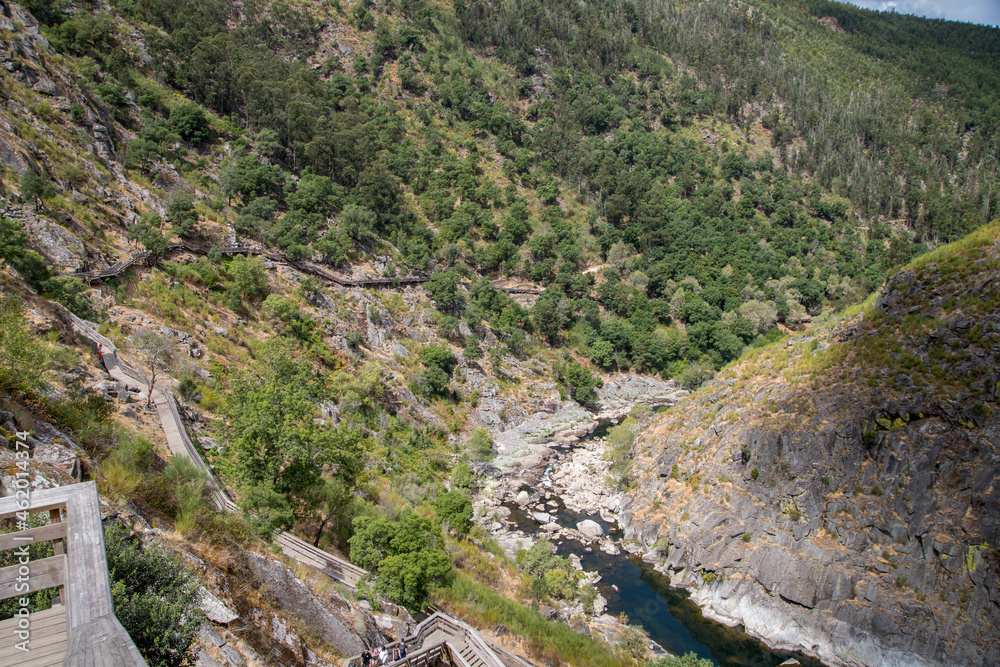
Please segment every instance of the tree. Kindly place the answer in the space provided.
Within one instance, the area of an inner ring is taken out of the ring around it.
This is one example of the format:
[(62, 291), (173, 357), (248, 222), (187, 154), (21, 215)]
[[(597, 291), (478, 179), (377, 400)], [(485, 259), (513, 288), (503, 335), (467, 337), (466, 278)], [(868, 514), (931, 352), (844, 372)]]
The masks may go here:
[(160, 154), (160, 147), (156, 142), (139, 137), (128, 144), (127, 156), (126, 160), (128, 167), (137, 168), (143, 172), (148, 172), (153, 162)]
[(467, 493), (458, 490), (440, 493), (434, 503), (438, 524), (445, 524), (462, 534), (467, 533), (471, 526), (472, 512), (472, 505)]
[(295, 356), (295, 350), (286, 339), (276, 338), (261, 345), (256, 351), (261, 363), (256, 369), (242, 373), (233, 378), (222, 412), (227, 421), (228, 448), (225, 463), (228, 473), (247, 485), (272, 485), (278, 492), (295, 500), (294, 508), (298, 513), (309, 510), (302, 503), (320, 481), (323, 472), (335, 459), (334, 429), (314, 421), (316, 405), (323, 394), (323, 386), (308, 364)]
[(610, 369), (616, 362), (615, 347), (608, 341), (602, 339), (596, 341), (591, 345), (590, 352), (590, 360), (604, 369)]
[(153, 389), (157, 378), (169, 369), (173, 363), (173, 357), (174, 337), (163, 335), (146, 329), (135, 334), (130, 339), (130, 346), (135, 354), (142, 360), (144, 369), (147, 373), (146, 378), (148, 389), (146, 407), (151, 405)]
[(453, 270), (436, 270), (423, 285), (424, 290), (428, 292), (438, 309), (444, 312), (458, 313), (464, 305), (464, 298), (459, 289), (460, 279), (458, 274)]
[(629, 417), (620, 424), (609, 429), (605, 445), (604, 458), (611, 462), (609, 473), (614, 486), (619, 489), (623, 489), (628, 485), (632, 469), (632, 447), (638, 431), (638, 423), (636, 419)]
[(262, 299), (267, 295), (268, 289), (267, 276), (262, 261), (256, 257), (237, 256), (230, 262), (228, 269), (232, 289), (243, 299)]
[(603, 381), (575, 361), (557, 362), (554, 366), (554, 376), (557, 381), (570, 389), (574, 400), (582, 405), (590, 406), (597, 402), (597, 395), (594, 388), (603, 386)]
[(423, 390), (430, 396), (444, 396), (447, 392), (448, 385), (452, 371), (457, 362), (455, 355), (445, 347), (437, 345), (427, 345), (420, 352), (420, 357), (425, 366), (425, 370), (422, 377)]
[(183, 238), (190, 236), (194, 229), (194, 225), (197, 219), (197, 214), (195, 210), (194, 201), (190, 194), (178, 189), (167, 198), (166, 207), (167, 218), (171, 221), (174, 231)]
[(16, 220), (5, 218), (0, 218), (0, 259), (10, 264), (26, 281), (29, 285), (36, 289), (41, 289), (51, 276), (51, 271), (45, 263), (44, 259), (36, 252), (26, 248), (28, 237), (21, 228), (21, 224)]
[(181, 138), (193, 144), (200, 143), (209, 137), (210, 131), (208, 119), (201, 107), (192, 102), (173, 107), (170, 112), (169, 123)]
[[(318, 526), (313, 545), (318, 546), (324, 531), (330, 522), (341, 516), (350, 502), (364, 477), (365, 458), (362, 453), (371, 445), (371, 438), (367, 436), (359, 429), (353, 429), (341, 425), (333, 436), (332, 444), (334, 452), (330, 465), (331, 470), (323, 479), (318, 489), (320, 514), (324, 517)], [(339, 528), (341, 524), (334, 527)]]
[(288, 203), (292, 208), (311, 213), (329, 214), (333, 209), (339, 194), (342, 194), (342, 188), (334, 185), (329, 177), (312, 174), (305, 174), (300, 179), (294, 192), (288, 196)]
[(114, 523), (105, 529), (104, 540), (115, 615), (125, 628), (148, 663), (158, 667), (179, 667), (191, 661), (198, 631), (203, 619), (198, 606), (199, 581), (190, 574), (181, 561), (162, 552), (153, 545), (143, 546), (141, 540), (132, 538), (120, 525)]
[(624, 273), (634, 262), (637, 253), (635, 248), (629, 244), (618, 242), (611, 246), (608, 252), (608, 262), (617, 270)]
[(34, 174), (30, 172), (25, 172), (21, 184), (21, 196), (28, 199), (34, 203), (36, 213), (40, 210), (42, 200), (53, 196), (57, 193), (55, 189), (44, 176)]
[(466, 489), (471, 489), (475, 483), (475, 479), (471, 467), (468, 462), (462, 461), (453, 467), (451, 473), (451, 483), (455, 488)]
[(555, 343), (558, 339), (563, 323), (563, 318), (555, 302), (549, 298), (540, 298), (532, 309), (532, 322), (536, 330), (547, 338), (550, 343)]
[(128, 235), (129, 239), (140, 244), (155, 257), (162, 255), (169, 245), (168, 241), (160, 230), (161, 220), (155, 212), (150, 211), (140, 215), (140, 220), (129, 228)]
[(364, 207), (351, 204), (344, 208), (337, 218), (341, 230), (356, 243), (369, 243), (376, 238), (377, 217), (372, 211)]
[(452, 567), (447, 555), (437, 544), (440, 534), (433, 531), (431, 522), (407, 509), (395, 522), (382, 515), (361, 516), (354, 520), (354, 534), (350, 539), (350, 555), (353, 563), (377, 573), (376, 590), (411, 609), (423, 609), (431, 586), (445, 586), (451, 583)]
[(495, 457), (494, 444), (488, 432), (485, 428), (480, 427), (474, 430), (470, 436), (467, 444), (469, 456), (473, 461), (482, 462), (487, 462), (492, 461)]
[(0, 387), (10, 390), (25, 390), (37, 385), (46, 362), (45, 351), (30, 334), (24, 325), (22, 301), (11, 294), (0, 295)]
[(741, 305), (739, 309), (740, 314), (751, 323), (754, 334), (761, 334), (765, 333), (773, 328), (777, 320), (778, 316), (777, 308), (773, 302), (763, 302), (753, 299)]

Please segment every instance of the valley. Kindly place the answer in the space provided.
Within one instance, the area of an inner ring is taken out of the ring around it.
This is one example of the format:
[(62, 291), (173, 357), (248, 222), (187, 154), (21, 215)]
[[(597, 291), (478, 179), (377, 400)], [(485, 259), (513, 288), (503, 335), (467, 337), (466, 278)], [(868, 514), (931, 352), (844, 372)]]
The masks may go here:
[[(1000, 222), (1000, 30), (820, 1), (323, 0), (319, 1), (0, 0), (0, 497), (95, 482), (114, 614), (148, 665), (328, 667), (362, 663), (362, 650), (405, 645), (420, 664), (619, 667), (974, 665), (999, 665), (1000, 607)], [(27, 610), (42, 623), (59, 615), (59, 585), (0, 600), (0, 626)], [(2, 522), (0, 538), (17, 529), (59, 535), (59, 509)], [(59, 538), (29, 548), (30, 561), (61, 562)], [(0, 573), (13, 576), (17, 555), (0, 550)]]

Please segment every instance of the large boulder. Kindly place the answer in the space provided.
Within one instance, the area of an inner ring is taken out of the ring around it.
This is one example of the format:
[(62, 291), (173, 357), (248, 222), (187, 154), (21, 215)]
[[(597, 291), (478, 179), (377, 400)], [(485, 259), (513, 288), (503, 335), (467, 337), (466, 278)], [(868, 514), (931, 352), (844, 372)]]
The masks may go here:
[(589, 519), (577, 523), (577, 530), (586, 537), (593, 540), (600, 539), (604, 534), (603, 528), (597, 522)]

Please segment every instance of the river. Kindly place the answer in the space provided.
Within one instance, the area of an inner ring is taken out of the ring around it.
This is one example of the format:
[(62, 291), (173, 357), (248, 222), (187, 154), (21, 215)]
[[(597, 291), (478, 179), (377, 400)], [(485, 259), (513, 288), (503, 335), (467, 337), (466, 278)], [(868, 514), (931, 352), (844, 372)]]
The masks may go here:
[[(804, 667), (822, 667), (822, 663), (799, 653), (772, 650), (761, 642), (737, 629), (707, 619), (684, 591), (670, 587), (669, 578), (655, 571), (651, 565), (624, 551), (619, 555), (610, 555), (595, 547), (590, 550), (578, 541), (570, 539), (559, 539), (554, 543), (560, 556), (576, 553), (584, 570), (600, 574), (602, 578), (596, 585), (599, 593), (607, 599), (607, 613), (616, 616), (624, 613), (631, 624), (641, 626), (652, 640), (669, 652), (679, 656), (692, 651), (700, 657), (712, 660), (714, 664), (729, 667), (773, 667), (790, 658), (797, 659)], [(556, 506), (547, 506), (546, 510), (560, 526), (572, 527), (586, 519), (595, 520), (616, 542), (622, 535), (617, 523), (609, 523), (600, 517), (567, 509), (558, 496), (553, 496)], [(503, 504), (511, 511), (508, 520), (527, 535), (539, 536), (539, 524), (515, 502), (507, 502)], [(571, 456), (576, 447), (562, 449), (560, 457)], [(601, 428), (589, 437), (602, 437), (605, 429)], [(529, 494), (537, 489), (528, 488)]]

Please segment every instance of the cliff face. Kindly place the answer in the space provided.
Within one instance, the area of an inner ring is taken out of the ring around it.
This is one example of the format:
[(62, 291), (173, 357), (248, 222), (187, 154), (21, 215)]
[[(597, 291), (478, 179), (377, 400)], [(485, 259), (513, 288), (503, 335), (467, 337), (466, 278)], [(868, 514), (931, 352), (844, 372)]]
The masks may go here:
[(1000, 369), (1000, 225), (993, 223), (967, 239), (933, 254), (889, 279), (872, 308), (744, 358), (665, 416), (644, 434), (637, 451), (638, 487), (625, 506), (628, 538), (641, 542), (646, 553), (716, 619), (738, 625), (776, 645), (803, 650), (833, 665), (997, 664), (1000, 659), (1000, 449)]

